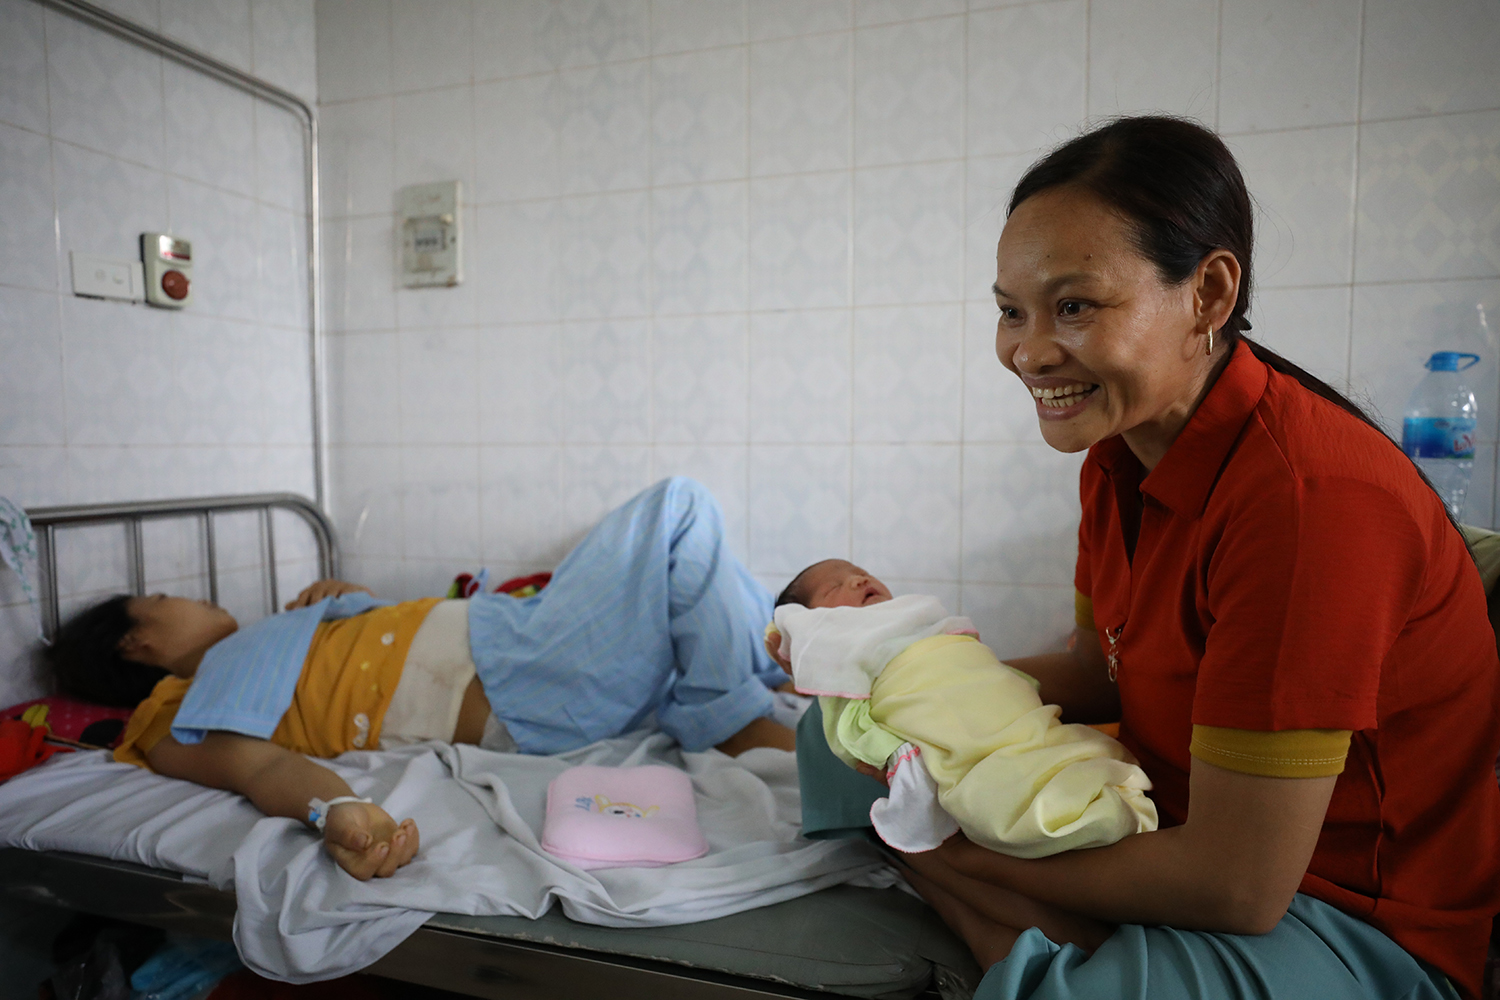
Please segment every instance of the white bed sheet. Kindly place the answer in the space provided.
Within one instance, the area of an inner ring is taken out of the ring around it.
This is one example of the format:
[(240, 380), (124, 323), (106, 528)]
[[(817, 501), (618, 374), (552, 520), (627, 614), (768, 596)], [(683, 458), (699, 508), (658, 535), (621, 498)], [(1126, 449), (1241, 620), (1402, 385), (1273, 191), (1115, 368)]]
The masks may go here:
[[(838, 883), (891, 886), (894, 876), (871, 846), (855, 841), (810, 841), (800, 837), (800, 806), (794, 754), (770, 749), (755, 749), (734, 760), (716, 751), (685, 753), (664, 735), (638, 732), (553, 757), (493, 753), (476, 747), (431, 743), (380, 752), (349, 753), (326, 764), (396, 817), (416, 817), (422, 837), (419, 857), (391, 878), (360, 883), (337, 868), (314, 835), (295, 820), (265, 817), (243, 798), (114, 763), (105, 752), (67, 754), (0, 785), (0, 843), (18, 847), (75, 851), (179, 871), (237, 893), (234, 939), (246, 964), (262, 975), (290, 982), (316, 981), (360, 970), (387, 954), (435, 912), (538, 917), (557, 900), (572, 919), (609, 926), (657, 926), (706, 920), (807, 894)], [(582, 871), (539, 850), (547, 783), (565, 768), (583, 763), (608, 765), (665, 764), (685, 769), (693, 779), (699, 818), (710, 845), (708, 856), (664, 868)]]

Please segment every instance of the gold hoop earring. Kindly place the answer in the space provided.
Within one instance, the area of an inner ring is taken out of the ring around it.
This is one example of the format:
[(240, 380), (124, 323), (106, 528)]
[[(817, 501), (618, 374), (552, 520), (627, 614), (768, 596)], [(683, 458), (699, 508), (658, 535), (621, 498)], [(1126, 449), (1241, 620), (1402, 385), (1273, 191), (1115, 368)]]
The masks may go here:
[(1213, 334), (1213, 329), (1210, 327), (1207, 333), (1207, 346), (1206, 355), (1211, 356), (1213, 352), (1214, 341)]

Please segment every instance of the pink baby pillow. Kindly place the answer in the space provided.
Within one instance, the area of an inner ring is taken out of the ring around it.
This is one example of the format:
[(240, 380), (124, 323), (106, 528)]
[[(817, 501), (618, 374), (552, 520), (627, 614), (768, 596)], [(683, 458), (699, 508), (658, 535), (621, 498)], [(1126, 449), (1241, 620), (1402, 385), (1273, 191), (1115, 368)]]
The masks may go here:
[(566, 770), (549, 784), (541, 847), (546, 851), (582, 869), (617, 867), (656, 867), (701, 857), (709, 850), (697, 820), (691, 781), (684, 772), (666, 766), (610, 767), (583, 765)]

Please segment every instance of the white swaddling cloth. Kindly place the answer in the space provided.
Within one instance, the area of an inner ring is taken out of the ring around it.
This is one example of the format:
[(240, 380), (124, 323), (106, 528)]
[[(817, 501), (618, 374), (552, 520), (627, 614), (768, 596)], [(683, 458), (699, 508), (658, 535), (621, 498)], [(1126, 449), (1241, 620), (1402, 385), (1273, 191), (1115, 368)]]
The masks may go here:
[(870, 811), (877, 831), (890, 845), (907, 851), (932, 849), (953, 832), (949, 816), (972, 840), (1000, 853), (1029, 858), (1112, 843), (1131, 833), (1157, 829), (1158, 820), (1147, 777), (1119, 741), (1086, 726), (1060, 724), (1060, 708), (1042, 703), (1028, 677), (998, 661), (988, 648), (974, 640), (968, 619), (950, 617), (935, 598), (910, 596), (864, 607), (805, 608), (787, 604), (776, 610), (775, 621), (798, 691), (821, 693), (829, 747), (846, 762), (857, 759), (886, 767), (892, 795)]
[(869, 698), (874, 680), (892, 659), (915, 642), (940, 634), (964, 634), (979, 637), (970, 619), (949, 615), (935, 596), (909, 595), (863, 607), (808, 608), (793, 603), (775, 608), (774, 623), (782, 638), (781, 651), (794, 665), (794, 685), (800, 693), (858, 699)]
[(959, 825), (941, 805), (939, 787), (922, 760), (920, 747), (905, 742), (890, 759), (885, 773), (890, 795), (873, 803), (870, 812), (871, 821), (881, 839), (890, 846), (905, 853), (920, 853), (935, 849), (960, 829)]

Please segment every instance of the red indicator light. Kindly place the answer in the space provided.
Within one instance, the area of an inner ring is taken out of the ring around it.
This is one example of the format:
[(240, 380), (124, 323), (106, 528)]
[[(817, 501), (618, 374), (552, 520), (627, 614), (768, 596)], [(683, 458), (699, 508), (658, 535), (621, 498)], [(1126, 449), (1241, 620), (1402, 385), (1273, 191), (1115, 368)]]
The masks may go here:
[(168, 270), (162, 275), (160, 284), (163, 291), (174, 300), (181, 300), (187, 297), (189, 290), (189, 279), (181, 272), (177, 270)]

